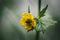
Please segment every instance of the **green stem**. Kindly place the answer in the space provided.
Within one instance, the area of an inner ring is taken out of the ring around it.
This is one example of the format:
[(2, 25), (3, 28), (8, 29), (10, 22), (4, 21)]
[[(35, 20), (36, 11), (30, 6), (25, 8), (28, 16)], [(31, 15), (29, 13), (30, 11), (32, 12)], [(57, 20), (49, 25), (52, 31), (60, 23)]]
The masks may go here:
[(39, 31), (36, 31), (36, 40), (39, 40)]
[(41, 5), (41, 0), (38, 0), (38, 18), (40, 18), (39, 15), (40, 15)]
[[(38, 18), (40, 18), (39, 15), (40, 15), (41, 5), (41, 0), (38, 0)], [(36, 40), (39, 40), (39, 38), (40, 34), (39, 36), (40, 32), (38, 31), (36, 31)]]

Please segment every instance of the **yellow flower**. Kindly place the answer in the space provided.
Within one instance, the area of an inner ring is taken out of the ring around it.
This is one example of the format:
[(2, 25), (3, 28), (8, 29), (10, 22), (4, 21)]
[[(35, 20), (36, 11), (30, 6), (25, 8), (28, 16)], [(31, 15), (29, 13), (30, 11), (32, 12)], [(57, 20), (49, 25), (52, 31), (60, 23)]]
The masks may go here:
[(33, 17), (32, 13), (28, 13), (24, 12), (22, 14), (22, 18), (20, 20), (20, 24), (25, 25), (25, 29), (27, 30), (31, 30), (33, 26), (34, 28), (36, 25), (36, 21), (34, 19), (34, 15)]

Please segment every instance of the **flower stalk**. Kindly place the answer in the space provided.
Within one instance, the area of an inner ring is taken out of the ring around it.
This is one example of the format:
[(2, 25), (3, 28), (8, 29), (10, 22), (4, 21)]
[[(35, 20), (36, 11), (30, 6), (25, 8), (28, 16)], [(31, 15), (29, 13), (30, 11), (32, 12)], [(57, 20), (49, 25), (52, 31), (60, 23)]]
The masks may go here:
[(36, 31), (36, 40), (39, 40), (40, 32), (38, 31)]
[[(38, 0), (38, 20), (40, 18), (40, 14), (41, 6), (41, 0)], [(36, 40), (39, 40), (40, 32), (41, 31), (36, 31)]]
[(38, 14), (38, 18), (41, 18), (39, 16), (40, 16), (41, 4), (41, 0), (38, 0)]

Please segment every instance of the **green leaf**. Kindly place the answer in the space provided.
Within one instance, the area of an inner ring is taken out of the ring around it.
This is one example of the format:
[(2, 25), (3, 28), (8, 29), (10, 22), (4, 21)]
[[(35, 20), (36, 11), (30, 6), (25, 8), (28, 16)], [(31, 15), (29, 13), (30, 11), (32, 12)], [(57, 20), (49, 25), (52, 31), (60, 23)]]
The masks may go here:
[(30, 6), (28, 6), (28, 13), (30, 13)]
[[(41, 32), (43, 33), (47, 30), (45, 29), (44, 28), (45, 24), (41, 22), (41, 30), (42, 28)], [(43, 27), (43, 25), (44, 25), (44, 26)]]
[(48, 7), (48, 5), (46, 5), (46, 7), (41, 10), (39, 16), (40, 18), (44, 16), (46, 15), (44, 15)]
[(39, 23), (39, 20), (36, 18), (34, 18), (37, 24)]

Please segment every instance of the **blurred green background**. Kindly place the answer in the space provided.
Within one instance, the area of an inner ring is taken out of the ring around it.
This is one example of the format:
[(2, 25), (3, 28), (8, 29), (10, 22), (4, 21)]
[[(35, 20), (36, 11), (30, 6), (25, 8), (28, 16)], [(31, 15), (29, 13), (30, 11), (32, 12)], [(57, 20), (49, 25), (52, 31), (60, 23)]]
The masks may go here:
[[(35, 40), (35, 35), (36, 37), (35, 33), (36, 34), (34, 30), (29, 32), (28, 32), (23, 28), (25, 27), (22, 27), (19, 23), (19, 21), (21, 17), (22, 12), (26, 11), (27, 13), (28, 9), (28, 3), (30, 6), (31, 11), (35, 17), (36, 15), (37, 17), (38, 8), (36, 7), (38, 7), (37, 3), (38, 5), (38, 0), (29, 0), (29, 3), (28, 0), (0, 0), (0, 40)], [(45, 35), (41, 34), (41, 36), (40, 40), (44, 40), (43, 39), (44, 36), (45, 40), (60, 40), (60, 0), (42, 0), (42, 7), (41, 5), (42, 8), (46, 6), (44, 5), (48, 4), (49, 8), (48, 6), (48, 9), (46, 13), (52, 16), (52, 18), (58, 22), (56, 25), (48, 27), (45, 33), (43, 34)]]

